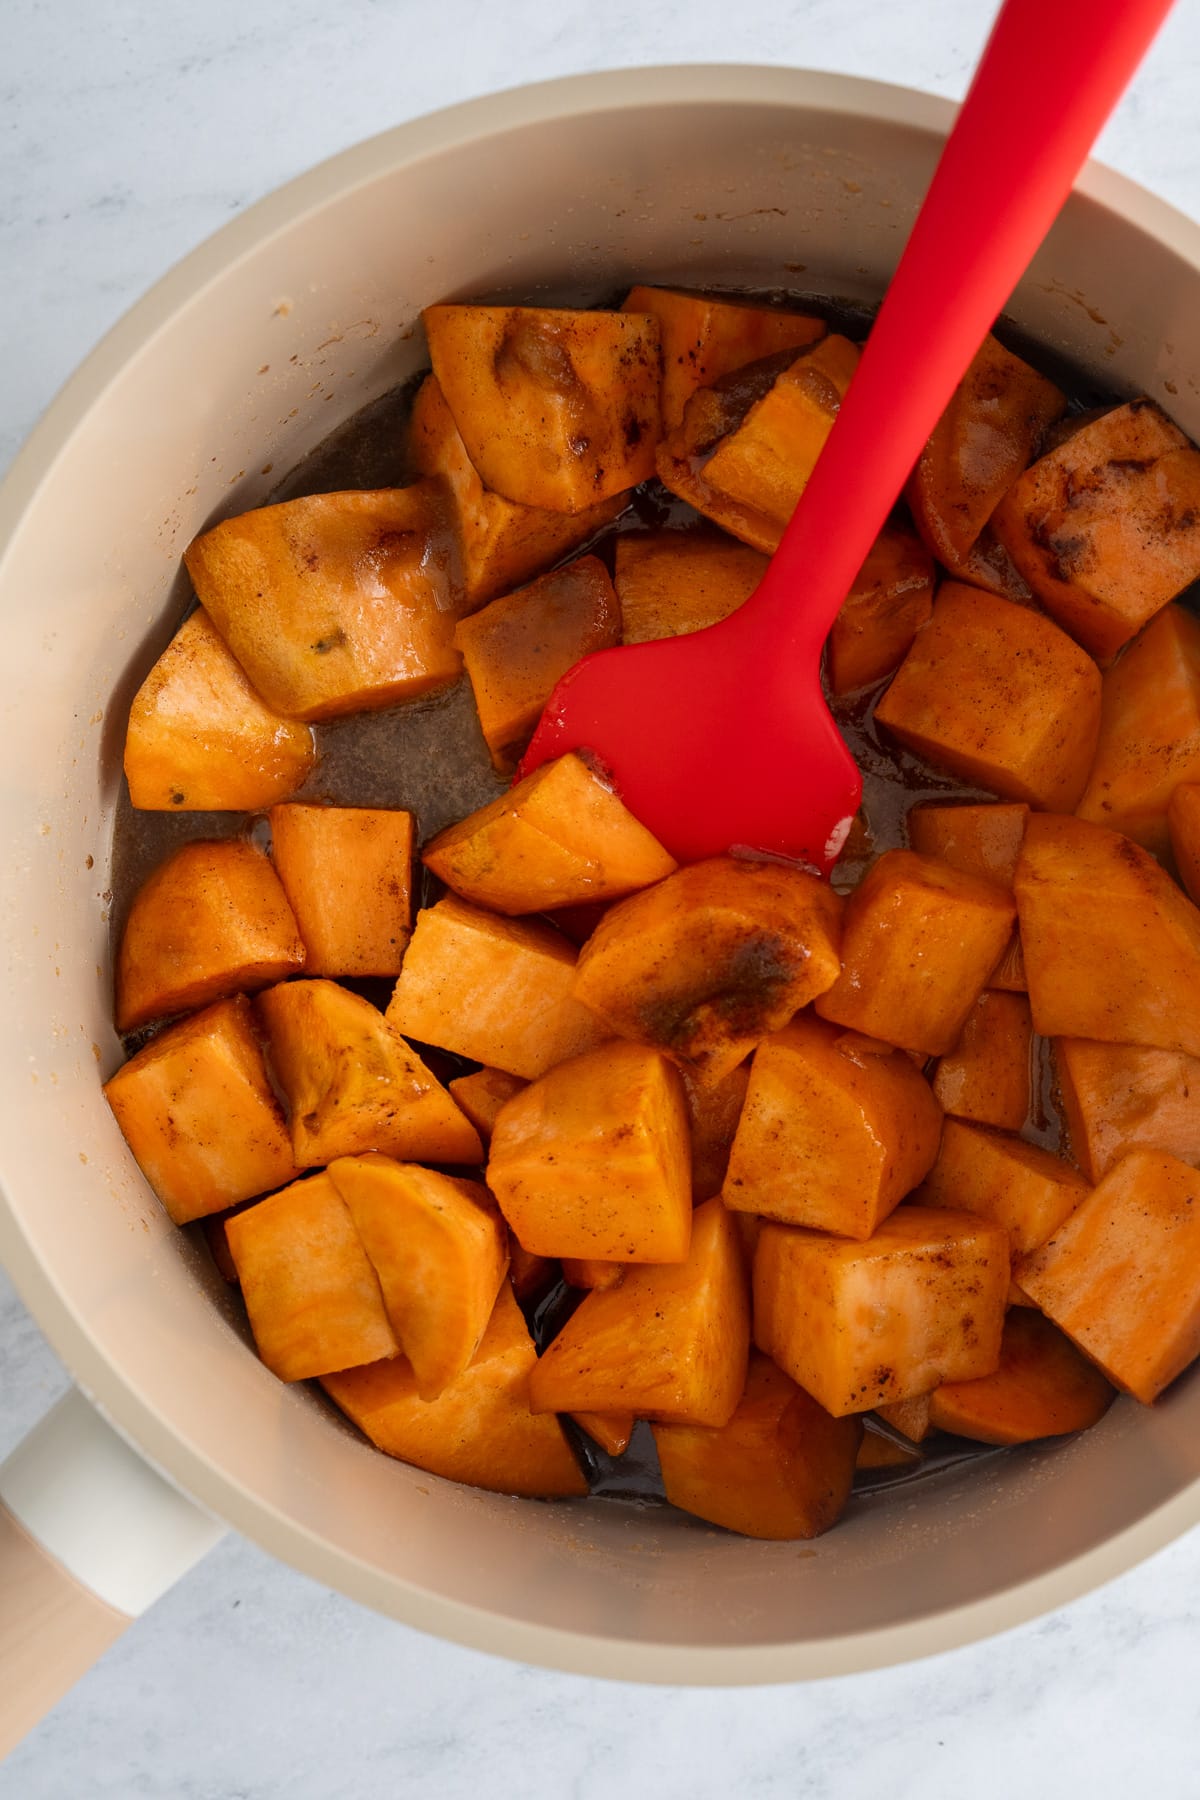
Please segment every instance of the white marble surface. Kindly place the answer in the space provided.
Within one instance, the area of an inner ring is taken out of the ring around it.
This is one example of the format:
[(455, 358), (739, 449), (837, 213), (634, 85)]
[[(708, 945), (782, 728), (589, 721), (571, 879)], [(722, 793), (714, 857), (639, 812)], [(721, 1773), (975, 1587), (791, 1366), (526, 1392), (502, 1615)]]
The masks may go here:
[[(313, 1585), (233, 1537), (136, 1626), (0, 1771), (0, 1800), (273, 1800), (372, 1800), (376, 1796), (611, 1796), (865, 1797), (1050, 1795), (1068, 1787), (1103, 1800), (1153, 1790), (1171, 1800), (1200, 1794), (1195, 1755), (1200, 1719), (1200, 1533), (1088, 1599), (1002, 1639), (917, 1666), (802, 1688), (733, 1691), (641, 1690), (516, 1667), (419, 1637)], [(503, 7), (472, 0), (343, 0), (335, 7), (302, 0), (3, 0), (0, 11), (0, 467), (61, 381), (108, 325), (176, 257), (254, 198), (328, 153), (416, 113), (493, 88), (583, 69), (666, 61), (775, 61), (866, 74), (958, 95), (986, 30), (990, 0), (614, 0), (511, 0)], [(1200, 127), (1193, 112), (1200, 70), (1200, 4), (1182, 0), (1101, 145), (1108, 160), (1200, 216)], [(0, 1274), (0, 1458), (49, 1403), (66, 1378)]]

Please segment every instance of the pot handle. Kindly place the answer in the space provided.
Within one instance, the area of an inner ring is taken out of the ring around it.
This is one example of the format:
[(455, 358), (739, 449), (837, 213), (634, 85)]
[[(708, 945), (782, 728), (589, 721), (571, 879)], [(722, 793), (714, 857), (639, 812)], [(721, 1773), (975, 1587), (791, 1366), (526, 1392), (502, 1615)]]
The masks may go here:
[(222, 1528), (139, 1457), (75, 1388), (59, 1401), (0, 1467), (0, 1761), (142, 1612), (193, 1566), (222, 1535)]

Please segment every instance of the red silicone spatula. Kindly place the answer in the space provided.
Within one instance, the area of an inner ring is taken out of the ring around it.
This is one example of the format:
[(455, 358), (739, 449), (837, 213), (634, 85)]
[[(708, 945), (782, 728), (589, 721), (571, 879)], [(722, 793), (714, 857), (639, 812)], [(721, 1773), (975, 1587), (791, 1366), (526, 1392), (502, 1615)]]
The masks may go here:
[(824, 871), (835, 861), (861, 794), (860, 775), (825, 705), (819, 678), (820, 651), (835, 615), (937, 419), (1052, 222), (1099, 131), (1168, 10), (1171, 0), (1006, 0), (824, 450), (759, 588), (729, 620), (692, 635), (597, 653), (577, 664), (557, 685), (522, 764), (522, 774), (571, 749), (589, 749), (607, 766), (625, 803), (680, 860), (690, 860), (740, 846), (806, 860)]

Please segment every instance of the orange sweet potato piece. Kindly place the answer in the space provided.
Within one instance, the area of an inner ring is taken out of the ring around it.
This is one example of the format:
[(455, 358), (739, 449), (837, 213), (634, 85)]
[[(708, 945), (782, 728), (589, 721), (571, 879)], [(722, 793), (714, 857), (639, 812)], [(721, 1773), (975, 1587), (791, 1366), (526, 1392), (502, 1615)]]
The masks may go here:
[(241, 996), (219, 1002), (159, 1033), (105, 1083), (104, 1093), (135, 1158), (174, 1223), (182, 1225), (293, 1181), (297, 1173), (287, 1129), (269, 1082), (246, 998)]
[(449, 895), (420, 912), (386, 1016), (404, 1034), (526, 1079), (535, 1079), (559, 1062), (592, 1048), (611, 1033), (572, 995), (577, 951), (566, 939), (549, 927), (532, 921), (503, 919)]
[(513, 1233), (509, 1230), (509, 1277), (514, 1294), (519, 1301), (526, 1302), (534, 1299), (546, 1291), (557, 1277), (558, 1265), (550, 1259), (535, 1256), (524, 1250)]
[(906, 1449), (872, 1427), (870, 1414), (863, 1421), (865, 1428), (856, 1457), (855, 1468), (856, 1473), (899, 1468), (917, 1468), (923, 1459), (919, 1451)]
[(430, 374), (417, 392), (410, 420), (410, 455), (415, 469), (423, 476), (442, 478), (450, 493), (459, 559), (463, 611), (470, 612), (497, 596), (509, 592), (570, 552), (618, 514), (625, 500), (619, 495), (573, 514), (516, 504), (484, 486), (469, 457), (436, 378)]
[(496, 768), (506, 774), (515, 767), (557, 682), (581, 657), (620, 642), (620, 613), (609, 573), (597, 557), (587, 555), (500, 598), (457, 625), (454, 640), (463, 657), (476, 702), (481, 728)]
[(1168, 807), (1168, 825), (1171, 850), (1184, 888), (1194, 902), (1200, 903), (1200, 784), (1184, 783), (1174, 789)]
[(823, 319), (750, 302), (637, 284), (627, 296), (621, 310), (654, 316), (659, 321), (662, 359), (661, 407), (663, 430), (672, 430), (681, 420), (687, 399), (698, 389), (709, 386), (721, 376), (778, 351), (803, 348), (820, 340), (827, 330)]
[(847, 902), (840, 977), (816, 999), (816, 1010), (822, 1017), (898, 1047), (932, 1056), (952, 1051), (973, 1006), (1009, 939), (1015, 910), (1011, 898), (998, 886), (911, 851), (893, 850), (879, 857)]
[(1179, 605), (1168, 605), (1157, 614), (1104, 674), (1099, 742), (1087, 787), (1076, 809), (1078, 816), (1122, 833), (1164, 859), (1169, 853), (1168, 805), (1178, 784), (1200, 779), (1200, 621)]
[(534, 1416), (528, 1402), (529, 1379), (538, 1359), (527, 1326), (506, 1283), (501, 1287), (486, 1333), (470, 1366), (432, 1402), (421, 1399), (411, 1365), (402, 1357), (324, 1377), (323, 1386), (338, 1406), (380, 1450), (394, 1457), (445, 1478), (504, 1493), (543, 1498), (584, 1496), (588, 1487), (556, 1417)]
[(351, 1216), (380, 1284), (387, 1314), (404, 1356), (409, 1360), (421, 1399), (431, 1401), (461, 1376), (477, 1352), (508, 1266), (508, 1233), (485, 1187), (378, 1154), (336, 1159), (327, 1171)]
[(880, 1418), (915, 1444), (920, 1444), (928, 1435), (932, 1427), (930, 1415), (930, 1393), (905, 1400), (883, 1405), (876, 1409)]
[(726, 1176), (730, 1153), (747, 1091), (750, 1070), (748, 1060), (731, 1070), (716, 1083), (706, 1085), (684, 1072), (684, 1083), (688, 1109), (691, 1143), (693, 1200), (698, 1203), (721, 1192)]
[(570, 1286), (590, 1290), (614, 1287), (623, 1279), (626, 1269), (626, 1263), (596, 1258), (563, 1257), (561, 1261), (563, 1279)]
[(1098, 659), (1108, 660), (1142, 625), (1200, 574), (1200, 454), (1152, 401), (1139, 399), (1092, 419), (1015, 481), (993, 516), (995, 532), (1042, 606)]
[(1200, 1059), (1174, 1051), (1064, 1037), (1054, 1040), (1055, 1067), (1064, 1118), (1073, 1154), (1089, 1180), (1097, 1183), (1128, 1148), (1139, 1146), (1164, 1151), (1195, 1167), (1200, 1167)]
[(316, 754), (311, 727), (281, 716), (259, 697), (201, 607), (183, 623), (138, 690), (131, 707), (124, 750), (124, 766), (132, 804), (143, 811), (256, 810), (288, 796), (300, 786), (314, 765)]
[(786, 1540), (814, 1538), (830, 1528), (840, 1516), (851, 1490), (862, 1430), (859, 1419), (834, 1419), (766, 1357), (756, 1352), (751, 1355), (745, 1389), (730, 1420), (721, 1427), (661, 1422), (653, 1427), (667, 1500), (678, 1508), (727, 1529), (760, 1539)]
[(308, 1167), (376, 1149), (401, 1160), (472, 1164), (482, 1162), (483, 1150), (477, 1133), (450, 1096), (403, 1038), (368, 1001), (331, 981), (318, 979), (284, 983), (259, 996), (257, 1005), (268, 1034), (272, 1066), (289, 1107), (292, 1142), (298, 1164)]
[(686, 1107), (681, 1078), (664, 1056), (640, 1045), (614, 1041), (558, 1065), (515, 1096), (502, 1111), (493, 1130), (486, 1178), (508, 1222), (526, 1249), (542, 1255), (646, 1263), (681, 1262), (687, 1255), (692, 1223), (689, 1144)]
[(933, 1078), (933, 1091), (946, 1114), (1017, 1132), (1026, 1122), (1032, 1099), (1032, 1026), (1028, 1000), (1022, 994), (985, 990), (976, 1001), (954, 1050), (941, 1058)]
[(297, 920), (306, 951), (305, 973), (324, 976), (393, 976), (399, 973), (411, 922), (412, 815), (407, 811), (292, 804), (271, 807), (272, 861)]
[(718, 622), (740, 607), (759, 584), (768, 559), (760, 552), (704, 524), (685, 527), (622, 533), (616, 540), (614, 584), (621, 610), (623, 643), (630, 644), (687, 634)]
[(926, 1393), (941, 1380), (966, 1380), (989, 1373), (997, 1364), (1010, 1267), (1008, 1240), (1002, 1229), (969, 1215), (906, 1204), (888, 1217), (869, 1240), (861, 1242), (769, 1221), (761, 1229), (754, 1260), (754, 1341), (836, 1418)]
[(1030, 810), (1027, 803), (964, 804), (935, 803), (916, 806), (908, 813), (906, 822), (911, 849), (923, 855), (935, 857), (966, 873), (986, 879), (1010, 890)]
[(930, 1395), (930, 1416), (933, 1427), (988, 1444), (1009, 1445), (1086, 1429), (1104, 1415), (1115, 1394), (1103, 1374), (1050, 1321), (1035, 1310), (1021, 1306), (1006, 1316), (1001, 1342), (999, 1367), (991, 1374), (968, 1382), (945, 1382)]
[(1019, 930), (1015, 928), (1008, 946), (988, 979), (988, 988), (1007, 992), (1027, 994), (1028, 985)]
[(580, 952), (574, 994), (618, 1034), (659, 1047), (706, 1086), (717, 1083), (745, 1058), (754, 1045), (830, 985), (838, 974), (842, 901), (815, 876), (774, 863), (720, 856), (684, 867), (657, 885), (612, 906)]
[(880, 681), (897, 667), (908, 651), (917, 632), (932, 615), (935, 570), (929, 553), (911, 532), (895, 525), (884, 525), (835, 620), (828, 639), (828, 677), (832, 694), (842, 695)]
[(489, 1142), (496, 1119), (503, 1106), (527, 1084), (523, 1079), (493, 1068), (482, 1067), (477, 1071), (449, 1082), (448, 1088), (456, 1103), (477, 1130), (485, 1143)]
[(403, 489), (315, 495), (259, 509), (221, 523), (192, 542), (184, 559), (200, 600), (248, 678), (270, 706), (289, 717), (314, 720), (388, 706), (453, 682), (462, 666), (453, 644), (451, 556), (444, 495), (436, 483), (422, 483)]
[(1116, 1386), (1148, 1404), (1200, 1353), (1200, 1173), (1164, 1152), (1137, 1148), (1124, 1155), (1049, 1241), (1015, 1265), (1014, 1275), (1039, 1308), (1093, 1360)]
[(615, 1458), (621, 1456), (627, 1448), (631, 1439), (635, 1422), (633, 1414), (603, 1413), (580, 1411), (571, 1415), (575, 1423), (595, 1441), (610, 1456)]
[(854, 1238), (865, 1239), (926, 1174), (937, 1154), (942, 1122), (941, 1110), (923, 1076), (901, 1051), (841, 1030), (806, 1012), (759, 1044), (753, 1058), (748, 1089), (732, 1149), (723, 1195), (729, 1207)]
[(425, 848), (422, 861), (462, 898), (509, 916), (622, 897), (665, 878), (678, 867), (674, 859), (623, 804), (609, 786), (574, 752), (542, 765), (493, 802), (439, 833)]
[(1079, 819), (1049, 815), (1031, 815), (1016, 873), (1015, 890), (1034, 1027), (1039, 1034), (1154, 1046), (1200, 1056), (1200, 914), (1149, 853), (1117, 833)]
[(876, 720), (904, 745), (931, 764), (1008, 799), (1066, 811), (1076, 806), (1086, 784), (1100, 729), (1101, 676), (1093, 660), (1051, 621), (1029, 609), (953, 581), (940, 588), (930, 622), (919, 632), (902, 666), (876, 709)]
[(660, 434), (658, 320), (645, 314), (547, 308), (444, 304), (425, 308), (423, 316), (433, 369), (474, 468), (488, 487), (518, 504), (576, 514), (649, 478), (654, 473), (654, 450)]
[(630, 1412), (639, 1417), (721, 1426), (732, 1416), (745, 1384), (749, 1346), (749, 1295), (741, 1242), (733, 1219), (716, 1198), (697, 1208), (687, 1262), (632, 1267), (619, 1285), (589, 1293), (540, 1358), (530, 1382), (530, 1401), (535, 1411), (579, 1411)]
[(328, 1174), (320, 1173), (290, 1186), (229, 1219), (226, 1233), (259, 1355), (268, 1368), (285, 1382), (303, 1379), (397, 1355), (398, 1346), (387, 1315), (378, 1280), (349, 1213)]
[(121, 939), (116, 968), (115, 1020), (118, 1031), (129, 1031), (158, 1018), (197, 1008), (238, 991), (252, 991), (302, 968), (306, 952), (285, 893), (266, 856), (242, 839), (186, 843), (150, 874), (134, 897)]
[(1090, 1185), (1077, 1170), (1042, 1147), (953, 1119), (946, 1119), (939, 1156), (917, 1196), (921, 1204), (974, 1214), (1003, 1228), (1008, 1233), (1014, 1255), (1027, 1253), (1046, 1240), (1087, 1196)]

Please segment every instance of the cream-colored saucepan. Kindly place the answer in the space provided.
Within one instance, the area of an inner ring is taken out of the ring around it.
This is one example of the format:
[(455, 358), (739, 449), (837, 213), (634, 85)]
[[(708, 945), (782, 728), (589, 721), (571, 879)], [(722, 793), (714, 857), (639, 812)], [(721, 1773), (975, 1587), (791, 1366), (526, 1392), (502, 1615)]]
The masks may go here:
[[(639, 1680), (725, 1684), (792, 1680), (889, 1664), (980, 1637), (1070, 1598), (1132, 1563), (1200, 1519), (1200, 1383), (1186, 1378), (1152, 1411), (1123, 1401), (1079, 1441), (1011, 1453), (856, 1506), (833, 1534), (809, 1547), (744, 1541), (666, 1514), (602, 1502), (539, 1505), (456, 1487), (375, 1454), (305, 1389), (283, 1387), (257, 1363), (203, 1255), (170, 1225), (131, 1161), (99, 1091), (119, 1057), (112, 1029), (106, 900), (111, 823), (119, 785), (124, 707), (184, 606), (180, 550), (206, 521), (256, 504), (309, 446), (423, 362), (419, 309), (446, 296), (606, 297), (637, 279), (877, 297), (887, 281), (952, 114), (948, 104), (882, 85), (774, 69), (684, 67), (566, 80), (471, 103), (401, 128), (333, 160), (240, 217), (174, 271), (105, 340), (51, 408), (0, 493), (2, 931), (5, 992), (0, 1051), (0, 1255), (45, 1333), (115, 1432), (74, 1395), (0, 1473), (0, 1738), (14, 1738), (118, 1628), (192, 1563), (227, 1521), (318, 1579), (419, 1628), (531, 1662)], [(1116, 391), (1148, 393), (1200, 438), (1200, 229), (1129, 183), (1092, 166), (1010, 307), (1021, 328)]]

